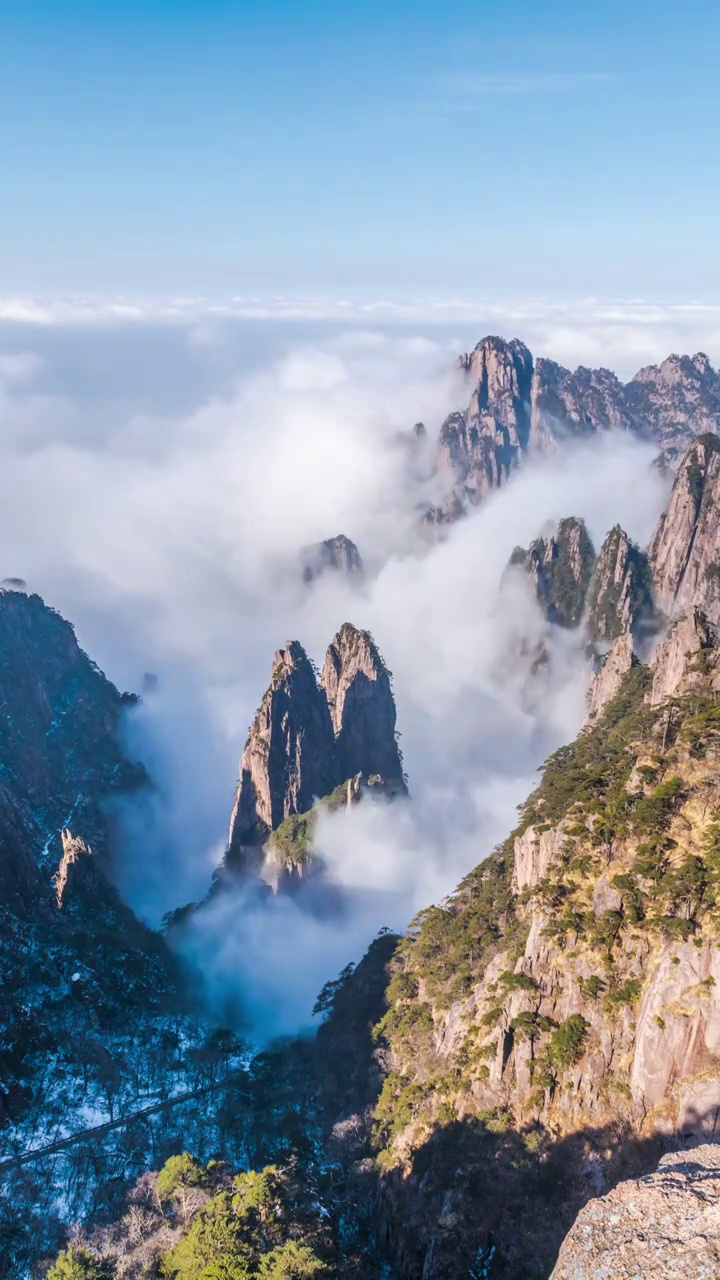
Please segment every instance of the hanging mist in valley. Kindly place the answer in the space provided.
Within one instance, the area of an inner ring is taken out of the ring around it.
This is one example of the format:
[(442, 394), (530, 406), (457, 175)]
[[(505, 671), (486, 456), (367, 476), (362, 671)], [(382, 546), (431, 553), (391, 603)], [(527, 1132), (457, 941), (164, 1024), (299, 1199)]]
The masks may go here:
[[(421, 329), (266, 320), (249, 328), (190, 317), (168, 321), (52, 318), (42, 324), (6, 319), (0, 350), (0, 534), (4, 574), (19, 576), (74, 623), (80, 643), (120, 688), (142, 693), (142, 703), (126, 715), (128, 753), (145, 763), (154, 785), (143, 801), (121, 812), (116, 872), (121, 893), (153, 927), (177, 907), (204, 899), (226, 847), (240, 753), (270, 675), (274, 650), (298, 639), (318, 666), (336, 630), (346, 621), (371, 632), (392, 676), (410, 799), (374, 801), (320, 816), (314, 843), (337, 894), (335, 910), (317, 911), (293, 895), (259, 898), (242, 887), (214, 897), (192, 918), (179, 944), (198, 966), (217, 1016), (233, 1018), (256, 1040), (308, 1026), (317, 990), (349, 961), (357, 960), (380, 928), (403, 929), (416, 912), (441, 898), (507, 834), (545, 756), (576, 733), (583, 719), (590, 670), (580, 634), (547, 625), (526, 583), (505, 573), (512, 551), (567, 515), (584, 517), (596, 549), (615, 522), (644, 545), (662, 507), (667, 485), (652, 464), (657, 449), (627, 435), (605, 434), (529, 463), (475, 512), (438, 533), (422, 524), (422, 512), (442, 497), (450, 479), (432, 471), (432, 449), (444, 416), (465, 403), (456, 355), (488, 330), (477, 323)], [(302, 549), (339, 533), (356, 542), (366, 568), (361, 580), (326, 573), (308, 585), (301, 572)], [(595, 323), (578, 334), (578, 354), (612, 358), (618, 334)], [(568, 332), (537, 317), (530, 335), (548, 356), (568, 357)], [(542, 645), (547, 659), (534, 675), (529, 657)]]

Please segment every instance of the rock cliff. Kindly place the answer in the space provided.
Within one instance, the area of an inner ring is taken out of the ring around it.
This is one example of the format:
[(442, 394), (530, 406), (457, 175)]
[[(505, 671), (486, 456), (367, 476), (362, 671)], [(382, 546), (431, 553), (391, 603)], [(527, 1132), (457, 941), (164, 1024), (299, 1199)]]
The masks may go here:
[(344, 624), (328, 648), (321, 676), (321, 687), (326, 696), (335, 736), (336, 774), (340, 782), (360, 774), (369, 778), (377, 774), (386, 779), (401, 779), (403, 771), (401, 758), (396, 739), (396, 711), (389, 673), (369, 632), (359, 630), (349, 624)]
[(683, 1277), (687, 1280), (709, 1280), (720, 1273), (720, 1146), (708, 1145), (663, 1156), (656, 1173), (621, 1184), (583, 1209), (562, 1246), (551, 1280), (641, 1280), (667, 1280), (671, 1277)]
[(361, 578), (365, 569), (360, 553), (355, 543), (345, 535), (341, 534), (303, 549), (301, 555), (302, 575), (305, 582), (309, 584), (327, 572), (337, 572), (352, 578)]
[(510, 563), (523, 569), (531, 582), (540, 608), (549, 621), (566, 628), (578, 627), (583, 618), (587, 593), (594, 572), (595, 554), (584, 521), (571, 517), (561, 520), (556, 531), (533, 541), (527, 550), (519, 547), (513, 553)]
[[(328, 648), (320, 681), (302, 646), (294, 640), (275, 653), (271, 681), (251, 728), (240, 764), (240, 777), (231, 819), (227, 864), (230, 870), (256, 872), (263, 863), (263, 847), (271, 833), (277, 833), (270, 855), (275, 864), (281, 855), (297, 869), (307, 856), (313, 823), (294, 821), (310, 811), (317, 800), (333, 798), (339, 803), (347, 797), (339, 790), (353, 779), (382, 782), (388, 795), (405, 790), (401, 757), (395, 736), (396, 713), (389, 673), (370, 634), (345, 623)], [(362, 789), (357, 781), (355, 799)]]
[[(715, 687), (718, 653), (712, 632), (696, 617), (691, 625), (702, 658), (676, 682), (672, 657), (656, 656), (654, 669), (633, 658), (629, 631), (617, 639), (630, 663), (598, 718), (570, 745), (551, 756), (538, 789), (523, 807), (517, 832), (467, 877), (444, 905), (424, 911), (399, 949), (395, 974), (388, 990), (389, 1009), (375, 1033), (386, 1054), (387, 1072), (373, 1122), (392, 1231), (402, 1230), (395, 1254), (400, 1276), (458, 1274), (491, 1256), (502, 1280), (550, 1273), (568, 1220), (588, 1198), (615, 1183), (629, 1159), (641, 1173), (657, 1158), (659, 1144), (705, 1135), (720, 1111), (720, 975), (716, 936), (720, 899), (720, 742)], [(652, 691), (657, 679), (672, 692), (656, 703)], [(411, 1239), (406, 1230), (408, 1215), (423, 1228)], [(551, 1181), (561, 1178), (562, 1200), (552, 1198)], [(533, 1159), (538, 1175), (530, 1193)]]
[(119, 798), (128, 805), (149, 783), (144, 769), (124, 756), (119, 735), (122, 710), (137, 700), (120, 693), (79, 647), (72, 626), (35, 596), (7, 590), (0, 592), (0, 987), (0, 1127), (21, 1120), (29, 1109), (45, 1105), (76, 1079), (88, 1035), (132, 1034), (134, 1019), (156, 1017), (164, 1003), (178, 996), (178, 974), (162, 938), (145, 927), (121, 901), (111, 881), (115, 848), (112, 814)]
[(451, 413), (441, 428), (437, 458), (438, 470), (454, 480), (446, 500), (430, 514), (436, 523), (454, 519), (503, 483), (528, 455), (551, 452), (568, 440), (616, 429), (655, 441), (671, 458), (680, 453), (699, 433), (720, 431), (720, 376), (701, 352), (693, 357), (672, 355), (660, 365), (645, 368), (625, 385), (610, 370), (581, 368), (571, 371), (546, 358), (535, 361), (526, 346), (517, 340), (507, 341), (495, 336), (482, 339), (472, 353), (461, 357), (460, 366), (466, 376), (469, 396), (467, 407)]
[(247, 850), (258, 850), (271, 832), (290, 816), (310, 809), (315, 799), (330, 794), (337, 782), (334, 751), (334, 735), (325, 693), (319, 688), (313, 666), (299, 642), (292, 641), (275, 653), (270, 685), (263, 698), (250, 731), (240, 763), (240, 777), (231, 821), (228, 852), (228, 865), (242, 867), (248, 856)]
[(682, 459), (665, 514), (661, 517), (648, 551), (658, 604), (669, 619), (693, 607), (702, 609), (712, 623), (720, 623), (720, 440), (714, 435), (703, 435), (691, 444)]
[(588, 630), (593, 642), (611, 642), (626, 633), (638, 641), (650, 635), (656, 626), (652, 582), (647, 558), (619, 526), (615, 526), (607, 536), (600, 551), (588, 598)]

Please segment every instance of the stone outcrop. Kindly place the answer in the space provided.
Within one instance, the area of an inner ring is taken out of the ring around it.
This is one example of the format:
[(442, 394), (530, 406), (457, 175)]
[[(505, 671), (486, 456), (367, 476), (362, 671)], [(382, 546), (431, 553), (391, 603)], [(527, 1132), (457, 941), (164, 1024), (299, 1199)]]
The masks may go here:
[(720, 374), (715, 371), (705, 353), (698, 353), (692, 357), (673, 354), (659, 365), (642, 368), (625, 388), (626, 400), (634, 415), (641, 417), (662, 449), (676, 452), (684, 450), (695, 436), (709, 432), (717, 433), (720, 428)]
[(583, 617), (587, 592), (592, 578), (595, 564), (595, 553), (584, 522), (574, 517), (562, 519), (556, 530), (533, 541), (528, 549), (518, 548), (513, 552), (510, 563), (523, 569), (531, 582), (539, 605), (548, 621), (569, 629), (578, 626)]
[(326, 573), (339, 573), (351, 578), (361, 578), (364, 571), (364, 565), (359, 551), (354, 541), (341, 534), (304, 549), (301, 555), (303, 581), (309, 584)]
[(619, 1183), (612, 1191), (584, 1206), (563, 1244), (550, 1280), (669, 1280), (678, 1276), (686, 1280), (711, 1280), (720, 1274), (720, 1145), (708, 1145), (664, 1155), (655, 1174)]
[(714, 435), (703, 435), (691, 444), (681, 462), (666, 512), (660, 519), (648, 551), (658, 605), (669, 619), (693, 608), (700, 608), (712, 623), (720, 623), (720, 440)]
[(529, 350), (518, 340), (507, 342), (497, 337), (487, 337), (480, 342), (472, 353), (461, 358), (460, 363), (471, 389), (468, 409), (450, 415), (441, 428), (438, 450), (438, 469), (456, 480), (451, 494), (442, 510), (446, 517), (453, 518), (462, 512), (468, 503), (475, 504), (505, 481), (527, 451), (530, 432), (530, 405), (533, 364)]
[(582, 366), (572, 372), (549, 359), (537, 359), (532, 380), (531, 443), (534, 447), (547, 451), (564, 439), (582, 437), (608, 430), (637, 431), (640, 425), (639, 420), (629, 409), (625, 402), (623, 387), (615, 374), (604, 368), (593, 370)]
[(321, 686), (326, 696), (335, 735), (336, 771), (339, 780), (349, 779), (358, 774), (368, 776), (379, 775), (385, 779), (402, 778), (402, 763), (395, 735), (396, 712), (389, 674), (369, 632), (359, 630), (349, 624), (344, 624), (328, 648), (321, 676)]
[(633, 641), (630, 632), (619, 635), (605, 656), (593, 678), (588, 695), (587, 721), (591, 722), (597, 718), (605, 708), (617, 695), (627, 672), (639, 661), (633, 650)]
[(720, 1056), (720, 950), (714, 945), (696, 946), (691, 940), (664, 948), (647, 983), (638, 1015), (630, 1082), (633, 1099), (647, 1109), (657, 1106), (670, 1095), (672, 1086), (679, 1080), (688, 1080), (709, 1070), (716, 1073)]
[(538, 831), (535, 826), (530, 826), (514, 840), (514, 883), (518, 892), (535, 888), (558, 858), (565, 838), (563, 827), (559, 827)]
[(440, 523), (457, 518), (505, 481), (529, 455), (548, 453), (569, 441), (613, 430), (656, 441), (669, 459), (687, 446), (698, 433), (720, 431), (720, 378), (702, 352), (692, 357), (672, 355), (660, 365), (645, 368), (625, 385), (610, 370), (581, 368), (571, 371), (546, 358), (535, 361), (523, 342), (493, 336), (482, 339), (471, 353), (460, 358), (460, 366), (467, 378), (469, 401), (467, 408), (451, 413), (441, 428), (437, 458), (438, 469), (453, 481), (447, 498), (427, 516), (430, 522)]
[(304, 648), (294, 640), (275, 653), (271, 682), (252, 725), (240, 763), (240, 777), (231, 819), (227, 860), (228, 867), (237, 871), (256, 871), (262, 863), (264, 842), (288, 819), (308, 812), (317, 800), (329, 796), (339, 785), (357, 777), (381, 780), (388, 794), (405, 790), (402, 762), (395, 734), (396, 714), (389, 674), (369, 632), (344, 624), (327, 650), (320, 683)]
[(588, 631), (593, 642), (611, 642), (626, 632), (639, 641), (656, 627), (651, 576), (646, 556), (629, 538), (619, 526), (615, 526), (606, 537), (598, 556), (595, 573), (588, 597)]
[(701, 610), (692, 608), (674, 623), (667, 637), (656, 646), (649, 663), (653, 673), (653, 682), (650, 697), (651, 704), (656, 705), (681, 691), (685, 692), (695, 685), (706, 684), (712, 674), (712, 687), (717, 687), (719, 678), (717, 674), (720, 656), (717, 650), (718, 635), (716, 628), (711, 625)]
[[(58, 1075), (73, 1077), (78, 1070), (84, 1038), (114, 1027), (113, 1053), (117, 1052), (118, 1031), (141, 1017), (144, 1029), (177, 994), (177, 972), (164, 940), (143, 925), (120, 899), (113, 882), (122, 852), (114, 838), (113, 814), (120, 799), (124, 809), (147, 794), (148, 777), (142, 766), (126, 759), (119, 739), (123, 709), (137, 700), (119, 692), (79, 647), (72, 626), (37, 596), (6, 589), (0, 592), (0, 946), (2, 957), (2, 997), (0, 1001), (0, 1121), (19, 1117), (39, 1084), (39, 1099), (59, 1088)], [(79, 1001), (67, 999), (70, 982)]]
[(311, 662), (300, 643), (293, 641), (275, 653), (270, 684), (252, 725), (240, 763), (240, 777), (230, 827), (228, 863), (240, 867), (247, 858), (246, 850), (261, 846), (269, 834), (289, 816), (309, 810), (315, 799), (330, 794), (337, 782), (334, 752), (334, 735), (325, 695), (319, 687)]
[(3, 766), (0, 782), (0, 822), (7, 833), (0, 852), (0, 885), (14, 883), (16, 893), (32, 885), (30, 896), (38, 890), (37, 869), (50, 876), (61, 857), (61, 831), (72, 818), (74, 829), (92, 842), (104, 867), (109, 865), (109, 831), (106, 806), (112, 798), (147, 782), (145, 770), (123, 757), (118, 734), (122, 710), (136, 699), (119, 693), (79, 647), (72, 627), (37, 596), (13, 590), (1, 590), (0, 603), (0, 754)]

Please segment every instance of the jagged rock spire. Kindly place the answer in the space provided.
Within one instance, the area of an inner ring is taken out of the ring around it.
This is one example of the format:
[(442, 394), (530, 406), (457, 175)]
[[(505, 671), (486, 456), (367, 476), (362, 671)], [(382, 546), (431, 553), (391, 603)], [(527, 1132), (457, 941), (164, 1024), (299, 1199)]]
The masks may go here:
[(316, 797), (328, 794), (335, 784), (334, 736), (325, 695), (318, 687), (314, 670), (304, 649), (296, 640), (275, 652), (271, 681), (252, 725), (240, 763), (240, 777), (231, 821), (228, 860), (231, 865), (244, 863), (246, 847), (258, 847), (287, 816), (310, 809)]
[(321, 679), (321, 686), (326, 694), (335, 736), (337, 770), (340, 781), (361, 773), (367, 776), (379, 775), (387, 779), (402, 778), (402, 765), (395, 736), (396, 710), (388, 671), (369, 632), (359, 630), (346, 622), (340, 629), (327, 651)]
[(586, 597), (595, 564), (595, 553), (584, 522), (574, 517), (561, 520), (556, 532), (534, 540), (527, 550), (519, 547), (512, 553), (511, 564), (523, 568), (532, 584), (541, 609), (549, 621), (566, 628), (576, 627), (581, 621), (584, 613)]
[(670, 619), (693, 607), (702, 609), (712, 623), (720, 623), (720, 438), (707, 433), (694, 441), (685, 453), (677, 474), (666, 513), (660, 519), (648, 551), (659, 606)]
[(309, 584), (328, 571), (337, 572), (352, 578), (362, 577), (365, 568), (357, 545), (343, 533), (303, 549), (301, 554), (302, 574), (304, 581)]
[(651, 633), (655, 625), (655, 615), (652, 580), (647, 557), (617, 524), (608, 534), (600, 551), (588, 600), (588, 628), (591, 639), (596, 642), (613, 641), (625, 633), (637, 638)]
[(316, 800), (330, 795), (340, 784), (361, 775), (366, 778), (378, 775), (391, 784), (388, 791), (404, 790), (401, 759), (395, 736), (396, 713), (389, 674), (369, 633), (345, 623), (329, 647), (320, 684), (304, 648), (295, 640), (275, 654), (271, 681), (250, 731), (240, 764), (240, 775), (230, 827), (227, 864), (232, 870), (257, 870), (262, 860), (262, 847), (269, 835), (287, 819), (310, 810)]

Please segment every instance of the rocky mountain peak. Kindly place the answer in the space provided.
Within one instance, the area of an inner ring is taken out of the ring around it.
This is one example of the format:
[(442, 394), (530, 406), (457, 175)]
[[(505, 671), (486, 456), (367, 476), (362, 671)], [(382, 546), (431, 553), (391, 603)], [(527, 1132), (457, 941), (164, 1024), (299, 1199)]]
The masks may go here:
[(626, 387), (626, 398), (634, 413), (642, 418), (649, 432), (663, 448), (677, 453), (688, 445), (694, 436), (707, 432), (717, 432), (720, 428), (720, 374), (714, 370), (706, 354), (699, 351), (694, 357), (673, 354), (660, 364), (641, 369)]
[(386, 779), (402, 778), (402, 764), (395, 736), (396, 712), (389, 673), (370, 634), (345, 622), (328, 648), (321, 676), (321, 686), (326, 695), (336, 739), (336, 755), (339, 780), (346, 780), (360, 773), (368, 776), (379, 775)]
[(257, 871), (262, 863), (264, 842), (286, 821), (311, 810), (316, 800), (327, 798), (342, 784), (360, 775), (367, 779), (378, 776), (396, 789), (404, 789), (401, 759), (395, 736), (396, 714), (389, 673), (370, 634), (345, 623), (327, 650), (321, 681), (300, 642), (292, 641), (275, 653), (270, 683), (249, 733), (240, 764), (240, 777), (231, 819), (227, 864), (234, 871)]
[(554, 532), (533, 541), (528, 549), (516, 548), (511, 558), (511, 564), (523, 568), (532, 583), (539, 604), (548, 621), (569, 629), (579, 625), (584, 613), (586, 596), (595, 565), (595, 553), (584, 522), (574, 517), (562, 519)]
[(714, 434), (705, 434), (694, 440), (683, 456), (673, 487), (667, 510), (660, 519), (648, 551), (659, 605), (668, 618), (672, 618), (692, 607), (702, 608), (712, 622), (720, 621), (720, 441)]
[(588, 625), (591, 638), (596, 642), (613, 641), (626, 632), (634, 637), (642, 638), (652, 632), (654, 624), (654, 606), (651, 574), (646, 555), (628, 537), (624, 530), (618, 524), (608, 533), (598, 556), (595, 572), (588, 599)]
[(363, 575), (364, 567), (360, 553), (355, 543), (342, 533), (304, 549), (301, 554), (303, 579), (308, 584), (327, 572), (337, 572), (353, 578)]
[(581, 367), (571, 371), (551, 359), (533, 357), (523, 342), (488, 336), (459, 361), (471, 386), (470, 404), (450, 414), (441, 428), (437, 456), (437, 469), (454, 477), (455, 483), (445, 502), (428, 515), (430, 523), (456, 519), (506, 480), (527, 456), (564, 446), (570, 440), (616, 429), (656, 441), (671, 460), (700, 432), (720, 432), (720, 377), (704, 353), (688, 356), (673, 355), (659, 365), (644, 368), (624, 385), (610, 369)]
[(310, 809), (316, 797), (329, 794), (335, 784), (334, 737), (326, 698), (318, 686), (314, 669), (302, 645), (296, 641), (289, 641), (284, 648), (275, 652), (270, 683), (254, 719), (240, 763), (240, 776), (230, 826), (228, 864), (240, 870), (248, 862), (248, 849), (257, 852), (271, 831), (289, 816)]

